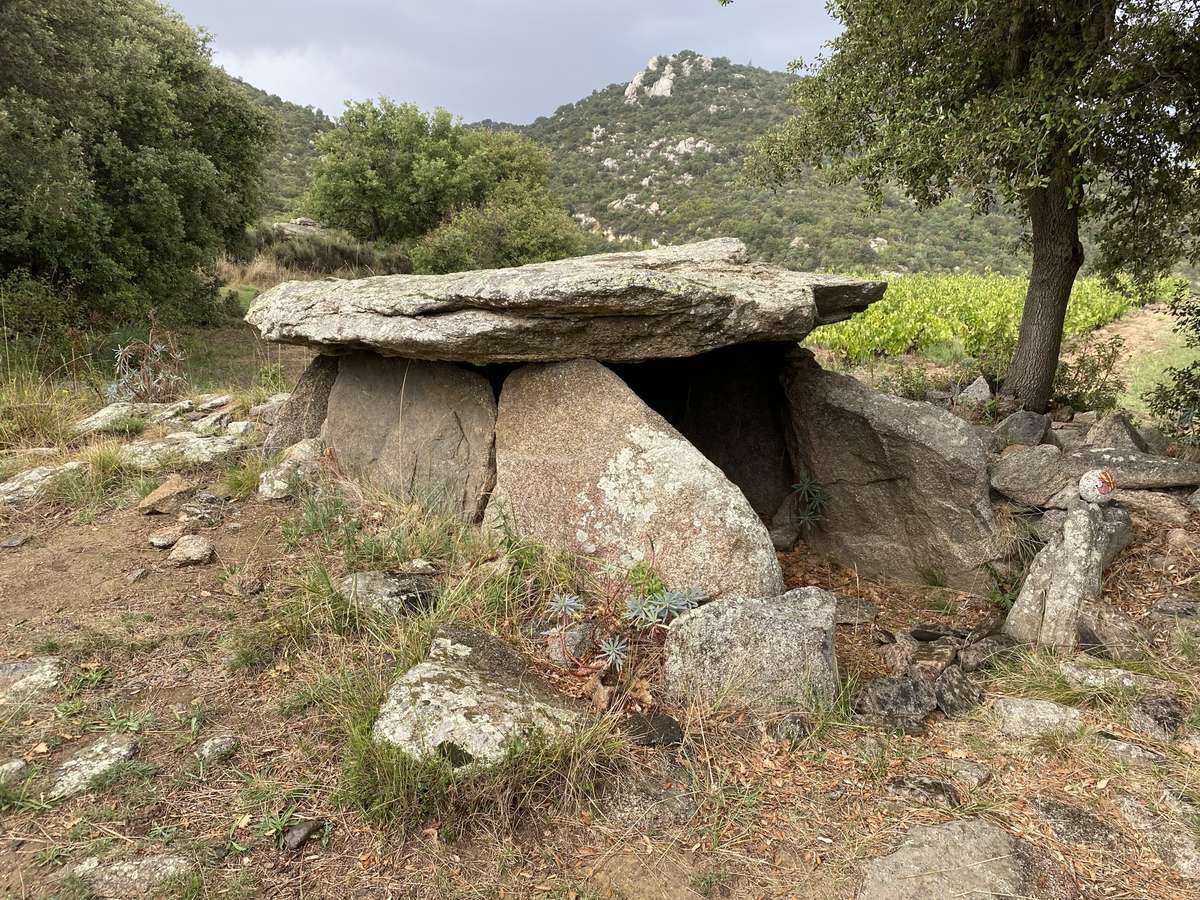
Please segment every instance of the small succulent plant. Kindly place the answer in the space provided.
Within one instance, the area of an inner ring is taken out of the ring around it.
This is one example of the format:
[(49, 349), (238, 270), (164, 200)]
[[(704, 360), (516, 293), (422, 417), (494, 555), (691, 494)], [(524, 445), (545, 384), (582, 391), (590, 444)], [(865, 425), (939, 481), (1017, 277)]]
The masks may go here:
[(703, 592), (692, 589), (681, 591), (665, 591), (658, 595), (659, 622), (666, 624), (685, 613), (697, 608), (706, 598)]
[(624, 666), (628, 653), (628, 644), (622, 637), (609, 637), (600, 642), (599, 654), (608, 667), (619, 670)]
[(574, 618), (584, 610), (584, 603), (578, 595), (560, 593), (553, 596), (548, 603), (547, 608), (548, 614), (564, 620), (569, 620)]
[(650, 596), (633, 595), (627, 598), (625, 604), (625, 611), (622, 618), (627, 622), (635, 627), (648, 627), (654, 625), (659, 619), (659, 608), (655, 600), (658, 594)]

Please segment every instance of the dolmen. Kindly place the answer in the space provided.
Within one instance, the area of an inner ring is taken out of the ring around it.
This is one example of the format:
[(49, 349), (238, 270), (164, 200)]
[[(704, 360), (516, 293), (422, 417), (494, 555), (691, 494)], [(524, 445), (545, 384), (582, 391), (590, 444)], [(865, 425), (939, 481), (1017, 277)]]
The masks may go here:
[[(622, 570), (648, 563), (671, 588), (700, 590), (710, 597), (773, 597), (785, 589), (776, 550), (796, 542), (803, 525), (810, 545), (868, 573), (917, 578), (934, 569), (951, 584), (977, 585), (991, 556), (992, 523), (985, 447), (972, 426), (935, 407), (880, 395), (847, 376), (822, 370), (799, 343), (816, 328), (862, 311), (884, 294), (886, 283), (791, 271), (752, 261), (740, 240), (718, 239), (695, 244), (448, 275), (407, 275), (285, 283), (258, 297), (246, 319), (269, 341), (309, 346), (319, 353), (281, 413), (267, 446), (279, 449), (319, 436), (340, 470), (395, 494), (438, 506), (465, 520), (589, 555)], [(820, 516), (805, 508), (801, 484), (821, 485)]]

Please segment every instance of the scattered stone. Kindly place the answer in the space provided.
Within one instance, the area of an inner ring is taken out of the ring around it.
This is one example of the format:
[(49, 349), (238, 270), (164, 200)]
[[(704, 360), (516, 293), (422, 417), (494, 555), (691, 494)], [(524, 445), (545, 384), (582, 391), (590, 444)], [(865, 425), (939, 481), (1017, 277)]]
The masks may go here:
[(770, 736), (777, 740), (792, 742), (803, 740), (814, 733), (815, 727), (811, 719), (803, 713), (790, 713), (772, 721), (768, 729)]
[(1133, 766), (1151, 765), (1164, 762), (1166, 758), (1161, 754), (1124, 740), (1105, 732), (1100, 732), (1095, 737), (1096, 744), (1121, 762)]
[(876, 605), (864, 599), (845, 595), (836, 594), (835, 625), (851, 626), (871, 624), (877, 617), (879, 611)]
[(1106, 470), (1111, 473), (1117, 490), (1152, 490), (1200, 485), (1200, 464), (1128, 450), (1118, 450), (1110, 448), (1086, 448), (1065, 454), (1049, 444), (1037, 447), (1014, 447), (1002, 455), (991, 467), (991, 484), (1000, 493), (1027, 506), (1044, 507), (1068, 485), (1089, 471)]
[(1059, 840), (1068, 845), (1087, 845), (1095, 847), (1110, 848), (1117, 843), (1117, 835), (1104, 821), (1089, 811), (1050, 797), (1036, 797), (1031, 802)]
[(194, 410), (199, 413), (210, 413), (228, 406), (233, 403), (233, 397), (230, 395), (218, 394), (206, 394), (196, 398), (194, 405)]
[(648, 712), (635, 712), (630, 714), (625, 722), (625, 729), (636, 743), (642, 746), (658, 748), (678, 747), (683, 741), (683, 730), (677, 719), (659, 710), (652, 710)]
[(140, 403), (120, 401), (110, 404), (76, 423), (74, 429), (76, 435), (84, 435), (111, 431), (123, 423), (133, 419), (145, 419), (157, 413), (161, 413), (166, 404)]
[(233, 421), (228, 424), (225, 429), (228, 434), (241, 437), (253, 434), (259, 430), (258, 424), (252, 421)]
[(1189, 595), (1173, 594), (1150, 609), (1146, 617), (1146, 623), (1149, 629), (1156, 637), (1170, 641), (1179, 633), (1194, 634), (1200, 635), (1200, 601)]
[(136, 510), (143, 515), (158, 514), (175, 514), (186, 500), (196, 489), (196, 485), (188, 479), (178, 474), (172, 474), (158, 487), (139, 502)]
[(838, 560), (849, 560), (861, 572), (920, 581), (937, 571), (950, 586), (982, 590), (992, 583), (985, 566), (996, 557), (985, 446), (973, 426), (950, 413), (923, 402), (910, 401), (881, 394), (852, 377), (822, 370), (808, 351), (796, 351), (783, 377), (790, 412), (791, 448), (795, 469), (805, 471), (828, 492), (829, 500), (820, 523), (806, 535), (806, 544), (816, 551)]
[(986, 377), (980, 376), (960, 392), (955, 399), (955, 403), (961, 405), (980, 406), (989, 402), (993, 395)]
[(313, 359), (300, 378), (287, 400), (276, 413), (274, 425), (264, 440), (263, 448), (265, 453), (275, 453), (308, 439), (319, 437), (326, 418), (328, 401), (339, 370), (339, 359), (335, 356), (319, 355)]
[(232, 420), (232, 412), (217, 411), (204, 416), (192, 423), (191, 427), (197, 434), (210, 435), (225, 431)]
[(1103, 417), (1088, 429), (1086, 441), (1091, 447), (1147, 452), (1147, 446), (1126, 415), (1119, 413)]
[(1018, 642), (1008, 635), (998, 634), (985, 637), (959, 650), (958, 663), (963, 672), (970, 673), (1004, 663), (1016, 657), (1020, 651)]
[(544, 633), (544, 637), (547, 655), (553, 663), (561, 668), (576, 668), (580, 663), (592, 658), (595, 654), (599, 641), (599, 629), (594, 622), (577, 622), (555, 627)]
[(146, 576), (148, 574), (148, 570), (144, 568), (138, 568), (133, 570), (126, 575), (126, 579), (127, 583), (132, 584), (136, 583)]
[(1070, 686), (1078, 690), (1107, 691), (1122, 691), (1129, 692), (1155, 684), (1155, 679), (1133, 673), (1121, 668), (1107, 666), (1091, 661), (1086, 656), (1060, 661), (1059, 671)]
[(491, 764), (502, 760), (512, 741), (525, 739), (537, 731), (550, 738), (567, 737), (581, 717), (582, 711), (531, 673), (522, 657), (495, 637), (466, 626), (447, 626), (436, 631), (428, 659), (410, 669), (392, 685), (372, 731), (374, 738), (418, 758), (445, 757), (456, 767)]
[(1132, 797), (1123, 797), (1117, 802), (1121, 815), (1133, 830), (1139, 833), (1158, 857), (1174, 868), (1184, 877), (1190, 879), (1200, 879), (1200, 850), (1194, 837), (1194, 831), (1184, 822), (1175, 817), (1156, 812)]
[(225, 498), (206, 491), (201, 491), (189, 502), (183, 505), (177, 518), (182, 523), (193, 526), (214, 527), (222, 523), (231, 507), (230, 502)]
[(1020, 739), (1041, 737), (1053, 734), (1070, 733), (1082, 727), (1084, 718), (1078, 710), (1045, 700), (1013, 698), (999, 698), (993, 702), (992, 707), (999, 716), (1001, 732), (1008, 736)]
[(959, 666), (953, 665), (945, 669), (934, 682), (934, 690), (938, 707), (947, 717), (954, 718), (964, 715), (982, 702), (982, 695), (978, 687), (964, 674)]
[(822, 590), (809, 586), (772, 598), (716, 601), (681, 616), (672, 625), (666, 638), (664, 672), (667, 691), (680, 699), (705, 703), (731, 701), (753, 707), (798, 706), (835, 696), (839, 687), (833, 637), (836, 597)]
[(17, 758), (0, 764), (0, 787), (13, 785), (23, 781), (28, 771), (28, 764), (22, 759)]
[(1127, 614), (1121, 610), (1099, 602), (1084, 603), (1080, 613), (1077, 628), (1077, 639), (1079, 648), (1097, 656), (1115, 661), (1142, 659), (1147, 653), (1148, 637), (1144, 630)]
[(183, 525), (177, 524), (172, 526), (152, 532), (148, 537), (148, 541), (153, 548), (163, 550), (172, 548), (189, 530)]
[(325, 822), (321, 820), (307, 820), (292, 825), (284, 833), (282, 837), (282, 845), (285, 850), (292, 852), (298, 851), (312, 839), (322, 833), (327, 827)]
[(407, 575), (399, 572), (383, 571), (371, 571), (351, 574), (342, 580), (339, 586), (339, 593), (351, 602), (379, 613), (398, 617), (431, 609), (437, 598), (437, 586), (433, 579), (426, 575)]
[(0, 542), (0, 549), (16, 549), (24, 545), (29, 540), (28, 536), (20, 534), (16, 534), (5, 537)]
[(48, 493), (56, 481), (64, 476), (81, 472), (86, 468), (87, 463), (76, 461), (55, 465), (40, 466), (15, 475), (0, 483), (0, 507), (24, 505), (41, 499)]
[(874, 679), (866, 684), (856, 700), (856, 709), (862, 714), (874, 717), (887, 723), (902, 723), (908, 721), (919, 721), (937, 708), (937, 696), (932, 686), (925, 681), (908, 676), (888, 676)]
[(290, 398), (290, 393), (280, 393), (271, 396), (263, 403), (250, 408), (249, 415), (255, 419), (259, 419), (268, 425), (276, 424), (281, 410)]
[(1017, 446), (1010, 448), (990, 466), (990, 484), (999, 493), (1023, 505), (1031, 507), (1044, 507), (1057, 494), (1066, 487), (1070, 479), (1064, 467), (1062, 451), (1049, 443), (1036, 446)]
[(896, 798), (914, 802), (929, 806), (954, 809), (962, 805), (961, 797), (957, 789), (948, 782), (926, 776), (910, 775), (891, 780), (887, 785), (889, 793)]
[(916, 677), (931, 682), (935, 681), (950, 667), (957, 657), (962, 641), (952, 637), (942, 637), (930, 642), (918, 642), (913, 650), (909, 664), (910, 673)]
[(491, 382), (479, 372), (451, 363), (381, 357), (371, 353), (357, 353), (341, 357), (336, 381), (328, 397), (326, 423), (322, 433), (341, 469), (407, 500), (419, 500), (471, 523), (480, 521), (495, 478), (493, 467), (497, 406)]
[(946, 640), (961, 641), (967, 639), (968, 633), (952, 627), (934, 623), (926, 623), (912, 626), (909, 630), (910, 637), (919, 642), (937, 642)]
[(65, 799), (86, 792), (90, 787), (94, 779), (106, 773), (134, 756), (138, 748), (137, 740), (133, 736), (110, 734), (101, 737), (87, 747), (78, 751), (66, 760), (53, 775), (53, 785), (50, 791), (50, 798), (54, 800)]
[(324, 352), (367, 349), (388, 356), (476, 363), (549, 362), (582, 359), (619, 363), (692, 356), (738, 343), (799, 341), (821, 322), (841, 320), (883, 296), (886, 284), (796, 272), (750, 262), (743, 242), (725, 238), (687, 245), (570, 259), (515, 268), (444, 275), (392, 276), (346, 281), (288, 282), (264, 293), (252, 305), (246, 319), (269, 341), (306, 344)]
[(973, 761), (946, 758), (937, 761), (938, 767), (944, 772), (970, 789), (976, 789), (991, 781), (995, 775), (992, 770), (983, 765)]
[(1024, 410), (1020, 410), (1013, 413), (996, 425), (994, 431), (1003, 447), (1014, 445), (1037, 446), (1042, 443), (1050, 426), (1050, 417)]
[(240, 746), (239, 738), (231, 734), (220, 734), (212, 737), (205, 741), (196, 752), (197, 758), (206, 765), (211, 765), (225, 762), (236, 753)]
[(242, 450), (242, 443), (237, 437), (228, 435), (204, 436), (189, 431), (170, 433), (165, 438), (141, 440), (120, 445), (121, 459), (127, 465), (147, 471), (153, 471), (168, 466), (175, 466), (181, 463), (195, 465), (207, 465), (221, 461)]
[(1130, 729), (1153, 739), (1166, 742), (1172, 740), (1181, 733), (1188, 715), (1188, 710), (1177, 698), (1161, 694), (1140, 698), (1130, 710), (1128, 725)]
[(894, 853), (867, 863), (863, 885), (857, 896), (858, 900), (927, 900), (958, 897), (1036, 896), (1036, 879), (1026, 866), (1029, 848), (995, 825), (982, 819), (974, 818), (952, 821), (938, 826), (914, 826)]
[(200, 535), (186, 534), (178, 538), (167, 560), (168, 564), (177, 567), (183, 567), (203, 565), (210, 563), (215, 558), (215, 547), (211, 540)]
[(44, 656), (0, 663), (0, 708), (8, 704), (30, 701), (51, 690), (57, 685), (62, 674), (61, 661), (58, 657)]
[(782, 572), (768, 532), (741, 491), (674, 428), (648, 406), (612, 371), (594, 361), (578, 361), (517, 369), (505, 381), (500, 397), (495, 450), (497, 483), (486, 513), (488, 525), (497, 530), (505, 527), (547, 545), (567, 548), (602, 559), (626, 571), (652, 554), (656, 570), (666, 584), (675, 589), (696, 589), (711, 597), (774, 597), (783, 591)]
[(1068, 510), (1062, 532), (1037, 554), (1032, 563), (1021, 591), (1006, 620), (1005, 633), (1019, 641), (1069, 649), (1077, 644), (1082, 605), (1100, 596), (1104, 568), (1129, 541), (1131, 532), (1128, 515), (1117, 507), (1105, 507), (1076, 500)]
[(170, 854), (157, 854), (137, 859), (106, 862), (97, 857), (90, 857), (69, 870), (70, 874), (86, 884), (97, 897), (125, 899), (143, 897), (155, 894), (169, 882), (188, 874), (194, 869), (194, 864), (182, 856)]
[(1154, 525), (1168, 524), (1178, 526), (1185, 526), (1189, 524), (1192, 512), (1184, 501), (1170, 494), (1153, 491), (1117, 490), (1112, 497), (1132, 513)]
[(323, 448), (323, 444), (320, 438), (310, 438), (301, 441), (283, 451), (282, 456), (277, 464), (263, 472), (260, 478), (258, 489), (258, 496), (265, 500), (282, 500), (291, 496), (298, 481), (311, 481), (320, 470)]

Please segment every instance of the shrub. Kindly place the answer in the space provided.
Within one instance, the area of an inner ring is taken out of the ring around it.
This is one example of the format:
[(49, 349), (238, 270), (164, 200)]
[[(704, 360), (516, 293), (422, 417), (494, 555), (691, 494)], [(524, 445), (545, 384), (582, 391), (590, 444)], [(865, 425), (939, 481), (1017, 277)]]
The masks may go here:
[(1117, 370), (1124, 351), (1124, 341), (1117, 336), (1106, 340), (1085, 340), (1071, 356), (1062, 360), (1056, 373), (1053, 392), (1055, 400), (1081, 410), (1090, 410), (1103, 413), (1114, 409), (1126, 385)]
[[(1167, 368), (1162, 382), (1146, 393), (1143, 398), (1160, 429), (1178, 441), (1194, 446), (1200, 445), (1200, 362), (1193, 362), (1186, 366)], [(1200, 349), (1200, 293), (1181, 293), (1172, 301), (1171, 309), (1176, 321), (1175, 330), (1184, 335), (1186, 348)]]
[(132, 340), (117, 348), (115, 366), (114, 399), (142, 402), (162, 402), (174, 400), (187, 391), (188, 383), (183, 367), (184, 358), (174, 335), (163, 329), (152, 316), (147, 340)]

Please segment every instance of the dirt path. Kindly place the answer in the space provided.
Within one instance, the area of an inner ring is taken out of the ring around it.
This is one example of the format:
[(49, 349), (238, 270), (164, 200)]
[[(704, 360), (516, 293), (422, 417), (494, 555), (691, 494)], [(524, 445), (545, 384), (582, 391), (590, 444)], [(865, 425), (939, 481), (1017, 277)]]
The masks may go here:
[(1174, 331), (1175, 320), (1165, 305), (1157, 304), (1136, 309), (1092, 333), (1093, 340), (1104, 341), (1117, 336), (1124, 341), (1124, 350), (1118, 371), (1127, 386), (1119, 402), (1122, 407), (1141, 416), (1147, 415), (1148, 411), (1142, 399), (1143, 394), (1161, 382), (1166, 368), (1181, 367), (1200, 359), (1200, 351), (1185, 347), (1183, 336)]

